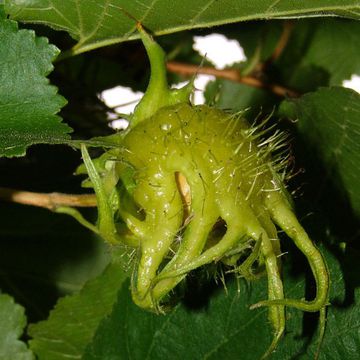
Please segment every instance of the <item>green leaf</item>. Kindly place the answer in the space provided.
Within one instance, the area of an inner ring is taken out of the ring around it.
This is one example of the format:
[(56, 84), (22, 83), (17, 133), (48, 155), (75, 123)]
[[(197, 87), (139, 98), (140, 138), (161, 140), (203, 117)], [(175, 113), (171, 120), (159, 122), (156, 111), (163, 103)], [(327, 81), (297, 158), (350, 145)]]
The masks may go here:
[(245, 116), (250, 122), (254, 120), (259, 113), (265, 113), (263, 114), (271, 113), (275, 105), (280, 99), (265, 89), (261, 89), (227, 80), (219, 79), (208, 84), (205, 92), (205, 96), (208, 103), (212, 104), (214, 102), (216, 103), (216, 107), (222, 109), (227, 110), (231, 109), (232, 112), (245, 111)]
[[(322, 86), (333, 85), (342, 85), (343, 80), (350, 78), (352, 74), (360, 73), (360, 49), (358, 35), (360, 32), (360, 22), (343, 19), (309, 19), (296, 22), (287, 46), (284, 51), (277, 64), (278, 73), (282, 73), (281, 78), (287, 86), (296, 88), (301, 91), (306, 90), (310, 87), (315, 85), (319, 82), (316, 77), (316, 74), (308, 74), (309, 69), (314, 68), (324, 71), (327, 77), (323, 76), (326, 82), (322, 81)], [(307, 86), (302, 85), (307, 82)], [(311, 89), (315, 90), (316, 86)]]
[(334, 268), (332, 279), (332, 306), (329, 308), (327, 320), (327, 332), (322, 349), (322, 357), (319, 359), (328, 360), (336, 360), (340, 359), (357, 360), (360, 349), (360, 314), (359, 309), (360, 294), (358, 272), (359, 274), (359, 259), (360, 253), (358, 249), (347, 247), (344, 252), (337, 252), (337, 256), (342, 268)]
[(88, 282), (80, 292), (74, 295), (65, 297), (59, 300), (55, 308), (46, 321), (42, 321), (29, 327), (29, 335), (34, 339), (30, 341), (30, 346), (39, 360), (56, 360), (74, 358), (80, 358), (86, 346), (91, 340), (99, 323), (111, 310), (116, 299), (116, 295), (124, 280), (127, 276), (123, 269), (124, 266), (121, 261), (114, 261), (107, 268), (102, 275)]
[(288, 0), (281, 1), (273, 0), (243, 0), (239, 6), (239, 0), (228, 0), (219, 2), (212, 0), (200, 0), (195, 2), (191, 0), (176, 1), (160, 0), (146, 0), (141, 2), (125, 0), (102, 0), (98, 1), (72, 0), (27, 0), (17, 1), (5, 0), (5, 10), (15, 19), (22, 21), (39, 23), (48, 25), (58, 29), (67, 31), (78, 43), (73, 50), (75, 54), (99, 47), (139, 37), (135, 30), (135, 19), (141, 22), (144, 26), (157, 35), (166, 34), (182, 30), (226, 24), (241, 21), (257, 19), (285, 18), (311, 16), (336, 15), (360, 19), (360, 6), (358, 0), (306, 0), (299, 2)]
[(49, 84), (46, 76), (53, 69), (52, 61), (59, 52), (55, 46), (48, 44), (48, 40), (43, 37), (36, 37), (33, 31), (18, 29), (16, 22), (0, 18), (0, 81), (1, 85), (0, 92), (0, 156), (20, 156), (24, 155), (27, 147), (33, 144), (42, 143), (60, 143), (66, 141), (69, 137), (70, 128), (61, 121), (60, 117), (55, 115), (66, 102), (64, 98), (57, 94), (57, 89)]
[[(322, 247), (321, 249), (326, 258), (331, 277), (330, 300), (330, 306), (328, 306), (326, 327), (324, 340), (322, 344), (319, 360), (336, 360), (340, 359), (357, 360), (360, 349), (359, 333), (360, 333), (360, 310), (358, 305), (360, 298), (360, 294), (359, 283), (357, 275), (360, 269), (358, 265), (354, 266), (360, 254), (356, 249), (347, 247), (345, 251), (341, 251), (334, 247), (331, 252)], [(305, 325), (311, 321), (311, 314), (306, 314), (303, 316), (298, 312), (290, 315), (291, 316), (295, 315), (295, 319), (291, 319), (284, 338), (278, 349), (271, 358), (281, 360), (299, 358), (309, 360), (313, 359), (318, 346), (318, 333)], [(296, 357), (295, 354), (303, 356)]]
[[(266, 297), (266, 281), (263, 279), (250, 284), (240, 281), (240, 288), (234, 280), (228, 283), (227, 292), (222, 288), (195, 290), (189, 295), (193, 298), (198, 296), (204, 300), (204, 296), (199, 293), (205, 290), (208, 297), (200, 306), (192, 307), (183, 303), (177, 306), (168, 315), (158, 315), (147, 313), (134, 305), (129, 295), (128, 284), (119, 292), (117, 301), (112, 312), (100, 325), (92, 342), (87, 348), (83, 360), (98, 360), (102, 359), (123, 360), (181, 359), (198, 360), (202, 359), (221, 360), (237, 359), (248, 360), (259, 359), (266, 349), (271, 340), (271, 330), (267, 318), (265, 309), (249, 310), (250, 305)], [(360, 329), (360, 317), (359, 308), (352, 304), (345, 305), (345, 280), (337, 260), (327, 251), (323, 250), (327, 259), (332, 278), (332, 286), (330, 298), (333, 305), (329, 307), (327, 330), (321, 353), (320, 359), (357, 359), (360, 349), (358, 333)], [(309, 317), (296, 309), (287, 309), (287, 330), (276, 351), (270, 358), (280, 360), (293, 358), (297, 355), (303, 359), (313, 360), (317, 345), (316, 317), (309, 324)], [(286, 265), (284, 275), (287, 296), (304, 297), (305, 278), (293, 274), (295, 270)], [(358, 301), (360, 294), (358, 289), (355, 296)], [(301, 259), (302, 270), (307, 266)], [(353, 268), (354, 280), (358, 270)]]
[(360, 22), (356, 21), (350, 21), (342, 19), (328, 19), (318, 26), (311, 43), (306, 53), (304, 61), (322, 68), (328, 71), (330, 75), (330, 85), (341, 85), (343, 80), (350, 78), (352, 74), (360, 74), (360, 48), (359, 44)]
[(331, 88), (323, 88), (313, 93), (307, 94), (298, 99), (287, 100), (281, 106), (281, 113), (293, 119), (298, 119), (297, 128), (300, 133), (306, 140), (307, 146), (312, 149), (319, 155), (327, 169), (327, 174), (323, 174), (328, 178), (331, 178), (337, 181), (339, 189), (344, 189), (355, 213), (360, 214), (360, 190), (359, 186), (360, 170), (360, 123), (359, 119), (360, 111), (360, 95), (354, 91), (349, 89), (338, 87)]
[[(126, 283), (119, 293), (117, 302), (110, 316), (101, 323), (92, 343), (86, 350), (83, 359), (90, 360), (111, 359), (115, 360), (166, 359), (229, 359), (258, 359), (265, 350), (266, 343), (270, 343), (269, 327), (265, 326), (257, 327), (257, 336), (262, 339), (261, 344), (250, 351), (251, 337), (255, 335), (253, 329), (256, 324), (266, 325), (267, 321), (264, 308), (255, 312), (247, 309), (253, 302), (254, 295), (261, 299), (265, 296), (265, 282), (262, 281), (253, 285), (250, 291), (242, 283), (238, 294), (236, 283), (232, 282), (228, 287), (228, 295), (223, 288), (215, 290), (210, 299), (205, 300), (203, 305), (198, 309), (192, 309), (183, 305), (178, 305), (166, 315), (158, 315), (149, 313), (137, 307), (132, 301)], [(191, 295), (202, 297), (199, 291)]]
[(26, 325), (26, 317), (23, 307), (15, 303), (13, 299), (8, 295), (4, 294), (0, 294), (0, 359), (5, 360), (30, 360), (34, 359), (32, 352), (27, 347), (25, 343), (18, 339), (22, 336), (23, 330)]

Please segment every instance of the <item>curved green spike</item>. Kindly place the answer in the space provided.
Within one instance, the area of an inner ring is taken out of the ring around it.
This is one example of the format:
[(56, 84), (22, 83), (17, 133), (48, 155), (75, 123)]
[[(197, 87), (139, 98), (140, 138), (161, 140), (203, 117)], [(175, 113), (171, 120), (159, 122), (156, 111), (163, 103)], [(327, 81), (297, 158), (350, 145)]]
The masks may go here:
[(130, 127), (134, 127), (140, 122), (156, 113), (160, 108), (180, 103), (189, 102), (190, 96), (193, 90), (193, 85), (192, 81), (180, 89), (169, 89), (166, 74), (166, 64), (165, 53), (163, 50), (144, 29), (140, 23), (138, 23), (137, 28), (139, 32), (150, 62), (151, 69), (151, 73), (147, 89), (142, 99), (135, 109), (135, 111), (131, 118)]
[(113, 214), (102, 180), (99, 175), (96, 169), (88, 152), (85, 144), (81, 144), (81, 151), (83, 160), (90, 179), (94, 188), (96, 194), (98, 205), (98, 225), (97, 223), (98, 232), (109, 244), (114, 245), (121, 243), (121, 238), (118, 236), (115, 224), (113, 218)]
[(330, 284), (329, 273), (325, 260), (320, 252), (310, 239), (305, 231), (298, 221), (294, 213), (281, 193), (276, 192), (269, 195), (266, 199), (268, 208), (274, 221), (294, 242), (297, 247), (306, 257), (310, 265), (316, 284), (316, 295), (314, 299), (310, 301), (306, 300), (287, 299), (275, 300), (267, 300), (261, 301), (251, 306), (251, 310), (262, 306), (281, 305), (294, 307), (304, 311), (315, 312), (322, 310), (325, 306), (329, 305), (329, 288)]

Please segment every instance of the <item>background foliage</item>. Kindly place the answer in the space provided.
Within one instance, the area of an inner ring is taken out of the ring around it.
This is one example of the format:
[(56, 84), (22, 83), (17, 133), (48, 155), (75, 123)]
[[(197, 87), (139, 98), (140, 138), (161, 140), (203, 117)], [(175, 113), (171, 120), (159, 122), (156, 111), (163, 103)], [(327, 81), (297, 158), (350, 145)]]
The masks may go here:
[[(248, 60), (232, 65), (234, 70), (257, 79), (264, 85), (259, 88), (219, 77), (208, 86), (205, 94), (208, 102), (218, 107), (235, 111), (249, 109), (246, 116), (251, 120), (259, 114), (273, 112), (277, 126), (289, 132), (297, 170), (306, 169), (291, 181), (289, 188), (295, 190), (295, 201), (299, 217), (314, 241), (319, 244), (328, 261), (332, 282), (327, 330), (320, 359), (357, 359), (360, 352), (359, 262), (360, 170), (360, 95), (352, 90), (341, 87), (343, 81), (360, 72), (360, 4), (358, 0), (335, 0), (303, 1), (298, 6), (292, 1), (245, 0), (202, 1), (56, 0), (16, 1), (7, 0), (0, 2), (0, 186), (39, 192), (83, 193), (79, 179), (72, 175), (81, 158), (71, 139), (84, 139), (112, 133), (108, 123), (108, 114), (113, 112), (97, 97), (101, 91), (120, 84), (144, 92), (149, 74), (147, 58), (140, 41), (129, 41), (137, 38), (133, 16), (156, 35), (165, 35), (157, 38), (172, 60), (198, 66), (202, 59), (192, 48), (193, 36), (216, 32), (240, 41)], [(266, 297), (265, 279), (249, 283), (226, 276), (226, 291), (221, 281), (215, 282), (199, 270), (190, 279), (183, 300), (167, 315), (149, 314), (136, 307), (130, 300), (127, 257), (112, 256), (101, 240), (64, 215), (54, 214), (47, 210), (0, 201), (0, 289), (5, 294), (0, 294), (0, 359), (66, 359), (70, 357), (88, 359), (258, 359), (272, 339), (264, 309), (249, 311), (250, 305)], [(289, 309), (286, 335), (271, 359), (312, 359), (316, 346), (317, 315)], [(283, 238), (285, 288), (288, 295), (311, 298), (314, 288), (308, 266), (300, 253)], [(275, 95), (272, 89), (273, 83), (297, 93), (295, 97)], [(289, 37), (279, 56), (273, 57), (285, 28), (289, 29)], [(179, 81), (179, 74), (169, 74), (170, 81)], [(94, 217), (93, 210), (85, 210), (86, 217)]]

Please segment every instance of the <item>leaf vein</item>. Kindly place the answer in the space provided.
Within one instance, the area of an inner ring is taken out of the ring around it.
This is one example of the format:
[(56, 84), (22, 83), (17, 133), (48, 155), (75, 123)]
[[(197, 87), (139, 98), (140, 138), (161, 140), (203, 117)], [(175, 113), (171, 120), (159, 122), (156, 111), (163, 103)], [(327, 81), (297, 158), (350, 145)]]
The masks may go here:
[(202, 8), (191, 20), (189, 23), (190, 26), (194, 25), (195, 22), (199, 19), (201, 15), (205, 13), (217, 0), (210, 0), (207, 5)]
[(154, 347), (155, 343), (155, 338), (164, 331), (164, 330), (174, 315), (175, 315), (179, 308), (179, 305), (173, 309), (171, 313), (172, 314), (169, 314), (164, 322), (158, 330), (156, 331), (155, 332), (152, 338), (150, 345), (146, 354), (146, 356), (145, 360), (148, 360)]
[[(68, 24), (69, 28), (76, 30), (79, 30), (79, 28), (68, 19), (63, 13), (58, 10), (53, 2), (53, 0), (50, 0), (50, 5), (51, 5), (48, 10), (54, 10), (56, 14)], [(62, 24), (61, 27), (64, 27)], [(42, 10), (41, 8), (40, 10)]]

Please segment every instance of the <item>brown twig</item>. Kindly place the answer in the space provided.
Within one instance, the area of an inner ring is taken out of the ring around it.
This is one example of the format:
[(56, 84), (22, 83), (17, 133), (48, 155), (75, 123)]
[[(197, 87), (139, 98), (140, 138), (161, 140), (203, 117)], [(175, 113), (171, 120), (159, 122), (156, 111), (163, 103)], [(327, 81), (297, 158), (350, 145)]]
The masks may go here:
[(46, 208), (50, 210), (55, 210), (59, 207), (63, 206), (78, 207), (93, 207), (97, 206), (96, 197), (92, 194), (77, 194), (49, 193), (39, 193), (26, 191), (0, 187), (0, 200), (22, 204), (29, 205)]
[(290, 21), (284, 21), (283, 26), (283, 31), (280, 37), (276, 47), (270, 58), (269, 58), (267, 62), (273, 62), (277, 60), (281, 55), (283, 51), (288, 43), (294, 24), (293, 22), (289, 20)]
[(259, 65), (256, 70), (259, 72), (264, 72), (269, 66), (270, 65), (278, 59), (279, 59), (281, 55), (286, 47), (290, 38), (294, 25), (293, 21), (289, 20), (283, 22), (283, 29), (282, 33), (274, 50), (270, 57), (264, 62), (259, 64)]
[(225, 79), (244, 84), (258, 88), (268, 89), (275, 94), (282, 97), (298, 97), (301, 95), (296, 92), (280, 85), (274, 84), (267, 84), (256, 78), (251, 76), (241, 76), (240, 72), (235, 69), (225, 69), (221, 70), (211, 67), (200, 67), (195, 65), (183, 63), (175, 62), (172, 61), (167, 63), (167, 67), (168, 71), (181, 75), (186, 76), (192, 76), (198, 74), (202, 74), (213, 75), (216, 77)]

